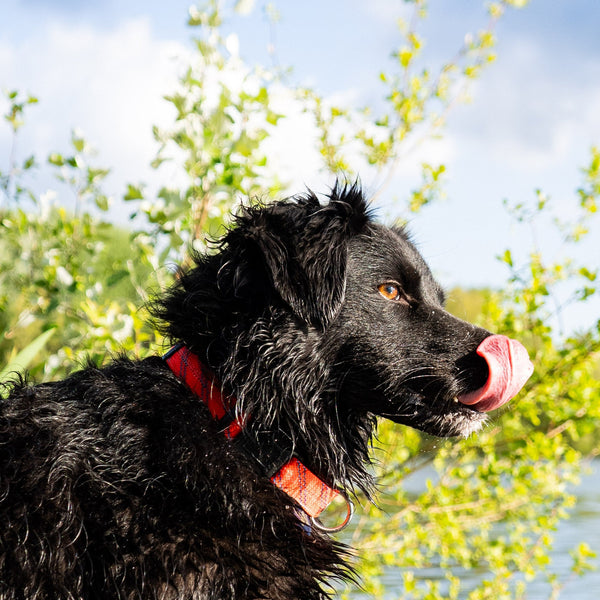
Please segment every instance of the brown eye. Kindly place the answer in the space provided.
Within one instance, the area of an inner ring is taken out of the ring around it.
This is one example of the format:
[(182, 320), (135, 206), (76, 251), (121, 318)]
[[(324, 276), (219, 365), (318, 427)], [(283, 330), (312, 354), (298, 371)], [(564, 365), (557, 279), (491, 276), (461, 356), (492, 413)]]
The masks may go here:
[(393, 282), (387, 282), (378, 286), (378, 290), (381, 295), (388, 300), (393, 301), (399, 301), (403, 299), (399, 286)]

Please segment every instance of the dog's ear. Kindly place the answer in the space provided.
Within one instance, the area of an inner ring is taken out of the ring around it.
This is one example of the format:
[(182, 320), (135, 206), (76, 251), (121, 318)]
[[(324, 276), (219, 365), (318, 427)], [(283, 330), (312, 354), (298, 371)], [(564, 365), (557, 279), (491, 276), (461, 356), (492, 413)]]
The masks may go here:
[(344, 297), (347, 253), (347, 245), (350, 238), (364, 230), (370, 218), (365, 200), (359, 186), (343, 187), (336, 185), (329, 197), (329, 203), (322, 205), (312, 192), (291, 201), (275, 203), (258, 208), (248, 208), (239, 220), (240, 229), (258, 246), (274, 288), (284, 302), (289, 305), (296, 315), (309, 324), (324, 327), (336, 316)]

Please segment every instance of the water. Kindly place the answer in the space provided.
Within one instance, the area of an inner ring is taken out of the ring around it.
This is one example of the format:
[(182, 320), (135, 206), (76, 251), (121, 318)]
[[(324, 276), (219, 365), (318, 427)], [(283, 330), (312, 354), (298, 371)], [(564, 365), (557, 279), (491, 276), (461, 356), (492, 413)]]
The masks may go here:
[[(555, 545), (552, 554), (552, 562), (553, 570), (566, 584), (559, 597), (563, 600), (598, 600), (600, 596), (600, 461), (596, 461), (593, 465), (591, 473), (584, 476), (581, 485), (574, 490), (578, 498), (578, 502), (571, 514), (571, 518), (561, 523), (555, 537)], [(581, 577), (571, 575), (572, 558), (569, 554), (570, 550), (582, 542), (587, 543), (598, 556), (590, 561), (594, 564), (597, 570), (587, 573)], [(531, 586), (531, 594), (527, 600), (548, 600), (548, 586)]]
[[(570, 512), (570, 519), (562, 521), (554, 535), (554, 541), (549, 572), (555, 574), (563, 586), (556, 598), (560, 600), (600, 600), (600, 460), (594, 462), (590, 472), (584, 475), (580, 485), (572, 491), (579, 498), (576, 505)], [(573, 560), (569, 552), (582, 543), (586, 543), (598, 556), (588, 560), (597, 570), (586, 572), (582, 577), (572, 573)], [(476, 587), (483, 578), (489, 576), (488, 572), (473, 570), (454, 571), (461, 580), (461, 599), (468, 597), (468, 592)], [(527, 584), (526, 600), (550, 600), (552, 593), (551, 586), (541, 577)], [(397, 598), (402, 593), (402, 569), (390, 569), (385, 578), (385, 585), (390, 598)], [(417, 492), (422, 490), (424, 480), (430, 473), (421, 472), (418, 477), (414, 476), (406, 482), (408, 490)], [(444, 580), (443, 572), (439, 569), (431, 568), (417, 572), (419, 579)], [(357, 600), (365, 598), (363, 594), (357, 593), (352, 596)]]

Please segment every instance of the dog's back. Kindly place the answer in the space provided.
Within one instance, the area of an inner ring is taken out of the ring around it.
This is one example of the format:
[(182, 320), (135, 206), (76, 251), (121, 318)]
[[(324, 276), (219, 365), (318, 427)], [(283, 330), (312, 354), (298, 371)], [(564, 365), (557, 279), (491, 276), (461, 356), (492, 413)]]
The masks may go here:
[(204, 407), (158, 358), (137, 362), (120, 360), (102, 369), (87, 368), (60, 382), (15, 389), (8, 399), (0, 401), (0, 594), (1, 600), (76, 598), (321, 598), (318, 579), (340, 572), (339, 560), (328, 541), (315, 532), (309, 537), (299, 525), (295, 511), (285, 493), (279, 493), (227, 442)]

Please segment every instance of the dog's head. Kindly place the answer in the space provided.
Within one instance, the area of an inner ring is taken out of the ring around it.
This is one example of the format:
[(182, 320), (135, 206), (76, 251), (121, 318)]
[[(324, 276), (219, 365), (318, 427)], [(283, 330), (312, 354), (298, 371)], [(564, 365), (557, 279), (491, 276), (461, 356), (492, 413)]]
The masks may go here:
[[(510, 354), (523, 358), (510, 339), (506, 350), (481, 350), (490, 332), (452, 316), (444, 308), (444, 293), (403, 228), (388, 228), (373, 222), (361, 191), (355, 186), (348, 188), (336, 187), (324, 205), (312, 193), (289, 201), (244, 209), (214, 255), (197, 258), (198, 266), (182, 277), (159, 311), (172, 337), (185, 341), (217, 370), (219, 375), (250, 408), (253, 415), (263, 413), (281, 425), (278, 414), (293, 414), (305, 431), (322, 424), (321, 432), (338, 432), (341, 437), (350, 421), (356, 426), (362, 416), (381, 416), (439, 436), (467, 435), (481, 427), (487, 411), (502, 404), (520, 388), (509, 371)], [(261, 406), (249, 397), (261, 386)]]
[(517, 393), (531, 373), (531, 366), (525, 350), (517, 341), (496, 335), (452, 315), (444, 309), (444, 292), (403, 228), (389, 228), (370, 223), (366, 231), (349, 242), (345, 300), (336, 324), (345, 340), (340, 354), (344, 362), (355, 363), (348, 369), (344, 384), (354, 402), (378, 415), (437, 436), (468, 435), (482, 427), (488, 412), (504, 404)]

